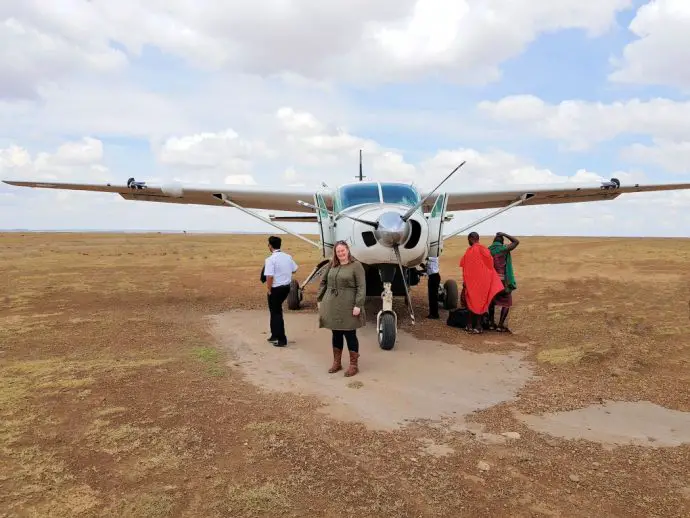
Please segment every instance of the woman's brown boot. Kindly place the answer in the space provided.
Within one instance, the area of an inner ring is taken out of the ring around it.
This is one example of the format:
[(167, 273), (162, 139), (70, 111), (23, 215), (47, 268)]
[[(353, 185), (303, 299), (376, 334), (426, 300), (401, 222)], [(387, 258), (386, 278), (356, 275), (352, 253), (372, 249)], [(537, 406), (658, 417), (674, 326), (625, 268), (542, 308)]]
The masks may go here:
[(342, 349), (340, 349), (333, 347), (333, 363), (331, 367), (328, 371), (329, 373), (333, 373), (337, 372), (342, 369), (341, 359), (342, 357)]
[(350, 350), (349, 355), (350, 359), (350, 363), (348, 368), (344, 375), (344, 376), (349, 377), (354, 375), (358, 373), (358, 363), (359, 353), (351, 352)]

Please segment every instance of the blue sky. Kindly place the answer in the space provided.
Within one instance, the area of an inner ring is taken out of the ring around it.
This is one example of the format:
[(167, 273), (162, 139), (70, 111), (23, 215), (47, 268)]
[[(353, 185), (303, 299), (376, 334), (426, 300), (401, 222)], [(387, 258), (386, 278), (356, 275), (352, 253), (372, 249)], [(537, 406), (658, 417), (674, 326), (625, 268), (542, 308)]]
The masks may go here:
[[(620, 11), (626, 0), (606, 0), (592, 7), (568, 0), (546, 5), (497, 2), (498, 22), (470, 1), (464, 15), (442, 0), (409, 1), (350, 15), (352, 45), (345, 53), (314, 31), (312, 44), (293, 52), (280, 36), (281, 23), (297, 23), (293, 17), (269, 19), (249, 7), (219, 15), (213, 1), (207, 0), (194, 17), (177, 5), (166, 13), (138, 4), (130, 20), (74, 3), (72, 19), (91, 20), (91, 28), (75, 34), (69, 12), (9, 11), (24, 28), (34, 28), (54, 43), (52, 55), (25, 35), (16, 41), (23, 52), (5, 65), (15, 80), (0, 80), (0, 177), (5, 178), (50, 178), (61, 181), (124, 181), (128, 177), (199, 182), (314, 185), (324, 178), (331, 184), (350, 180), (357, 171), (356, 149), (365, 147), (365, 175), (404, 180), (419, 170), (419, 184), (431, 185), (445, 174), (439, 153), (447, 150), (469, 158), (466, 170), (447, 188), (470, 191), (486, 179), (510, 189), (515, 178), (543, 180), (546, 169), (555, 182), (617, 175), (634, 182), (690, 182), (690, 175), (670, 172), (668, 160), (685, 160), (683, 116), (688, 88), (675, 70), (688, 37), (679, 32), (679, 48), (663, 49), (663, 36), (679, 27), (678, 16), (668, 9), (675, 0), (657, 0), (661, 15), (651, 16), (641, 0)], [(267, 231), (271, 228), (240, 215), (209, 218), (209, 209), (126, 203), (114, 197), (24, 190), (0, 185), (0, 228), (116, 228), (124, 221), (147, 228), (186, 229), (234, 231), (234, 225)], [(615, 231), (629, 236), (662, 231), (669, 235), (687, 235), (690, 199), (687, 191), (671, 195), (631, 195), (613, 203), (514, 210), (506, 220), (516, 233), (610, 234), (590, 221), (603, 217), (621, 220)], [(424, 47), (439, 32), (433, 25), (456, 15), (456, 41), (432, 52)], [(417, 2), (447, 12), (421, 17), (415, 29), (401, 30)], [(415, 41), (405, 55), (384, 43), (388, 30), (397, 31), (398, 42)], [(626, 54), (629, 61), (621, 65), (627, 82), (613, 81), (609, 75), (621, 68), (611, 61)], [(500, 80), (463, 84), (467, 78), (484, 78), (495, 65), (501, 70)], [(648, 103), (657, 98), (679, 104), (665, 113)], [(633, 20), (651, 35), (643, 41), (627, 28)], [(643, 105), (617, 111), (612, 104), (638, 98)], [(17, 98), (17, 84), (38, 95), (32, 102)], [(172, 16), (181, 32), (173, 37), (163, 29)], [(653, 217), (672, 199), (673, 210), (654, 223)], [(334, 20), (348, 10), (343, 2), (333, 2)], [(614, 22), (594, 38), (587, 30), (602, 27), (609, 18)], [(91, 138), (69, 152), (59, 146)], [(19, 159), (23, 149), (32, 157), (28, 164)], [(283, 106), (293, 110), (281, 118), (277, 111)], [(5, 28), (4, 38), (21, 37)], [(539, 225), (534, 225), (535, 214), (545, 215)], [(51, 13), (53, 24), (40, 22)], [(305, 25), (304, 41), (312, 37)], [(480, 217), (473, 213), (455, 219)], [(238, 30), (240, 23), (253, 31)], [(108, 47), (127, 54), (112, 54)]]

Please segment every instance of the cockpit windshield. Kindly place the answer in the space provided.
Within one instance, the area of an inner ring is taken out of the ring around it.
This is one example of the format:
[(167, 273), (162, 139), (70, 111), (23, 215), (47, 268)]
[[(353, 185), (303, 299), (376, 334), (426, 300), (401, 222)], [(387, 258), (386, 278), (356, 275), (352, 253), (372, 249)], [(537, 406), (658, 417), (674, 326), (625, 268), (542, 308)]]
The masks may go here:
[(336, 198), (336, 212), (357, 205), (369, 203), (380, 203), (379, 189), (377, 183), (361, 183), (348, 185), (341, 187)]
[(399, 183), (381, 183), (382, 201), (379, 195), (379, 184), (366, 182), (346, 185), (339, 189), (334, 201), (334, 210), (336, 213), (353, 206), (370, 203), (389, 203), (400, 204), (412, 207), (418, 203), (421, 199), (417, 190), (411, 185)]
[(384, 203), (393, 203), (406, 205), (412, 207), (420, 201), (420, 196), (416, 189), (410, 185), (395, 183), (382, 183), (381, 187)]

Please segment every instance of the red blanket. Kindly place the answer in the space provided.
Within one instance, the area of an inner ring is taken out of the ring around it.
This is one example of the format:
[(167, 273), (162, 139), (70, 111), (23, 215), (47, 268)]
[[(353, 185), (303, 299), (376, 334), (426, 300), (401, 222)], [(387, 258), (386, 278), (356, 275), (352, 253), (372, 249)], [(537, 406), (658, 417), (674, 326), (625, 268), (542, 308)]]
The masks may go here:
[(486, 313), (491, 302), (497, 293), (501, 292), (505, 288), (498, 274), (495, 270), (492, 256), (488, 248), (477, 243), (467, 249), (459, 264), (463, 270), (463, 274), (467, 306), (472, 313), (480, 315)]

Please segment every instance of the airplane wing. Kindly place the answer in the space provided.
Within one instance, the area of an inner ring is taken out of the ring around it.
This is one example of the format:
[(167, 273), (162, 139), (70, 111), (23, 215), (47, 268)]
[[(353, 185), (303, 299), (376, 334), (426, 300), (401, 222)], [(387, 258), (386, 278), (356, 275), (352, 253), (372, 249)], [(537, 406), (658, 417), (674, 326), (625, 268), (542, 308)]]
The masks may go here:
[(497, 208), (505, 207), (526, 195), (527, 199), (520, 205), (524, 206), (574, 203), (611, 200), (618, 198), (621, 194), (647, 192), (681, 190), (690, 189), (690, 183), (660, 184), (620, 186), (606, 182), (604, 183), (609, 185), (595, 186), (556, 186), (547, 188), (543, 186), (535, 188), (521, 187), (510, 191), (462, 192), (447, 192), (448, 199), (446, 211), (457, 211)]
[[(303, 191), (277, 190), (247, 186), (231, 186), (227, 185), (215, 187), (186, 186), (181, 184), (149, 185), (144, 182), (136, 182), (131, 179), (126, 185), (108, 184), (86, 184), (3, 180), (6, 184), (25, 187), (115, 193), (128, 200), (186, 204), (221, 206), (225, 205), (218, 195), (223, 194), (231, 201), (245, 208), (298, 212), (304, 212), (303, 208), (297, 209), (299, 200), (311, 200), (315, 192)], [(617, 183), (607, 182), (600, 186), (586, 186), (522, 187), (508, 191), (494, 191), (448, 192), (447, 212), (482, 209), (503, 208), (524, 196), (529, 197), (522, 204), (523, 206), (556, 204), (611, 200), (615, 199), (622, 194), (629, 193), (678, 190), (690, 189), (690, 183), (621, 186)], [(432, 205), (438, 195), (434, 195), (426, 202)]]
[(313, 199), (314, 191), (296, 191), (260, 188), (249, 186), (226, 185), (215, 187), (188, 186), (181, 184), (157, 185), (150, 185), (130, 179), (127, 184), (92, 184), (3, 180), (6, 184), (23, 187), (56, 189), (119, 194), (123, 198), (128, 200), (183, 204), (188, 204), (218, 206), (226, 206), (219, 195), (223, 194), (231, 201), (245, 208), (297, 212), (304, 212), (304, 208), (298, 204), (298, 199), (309, 202)]

